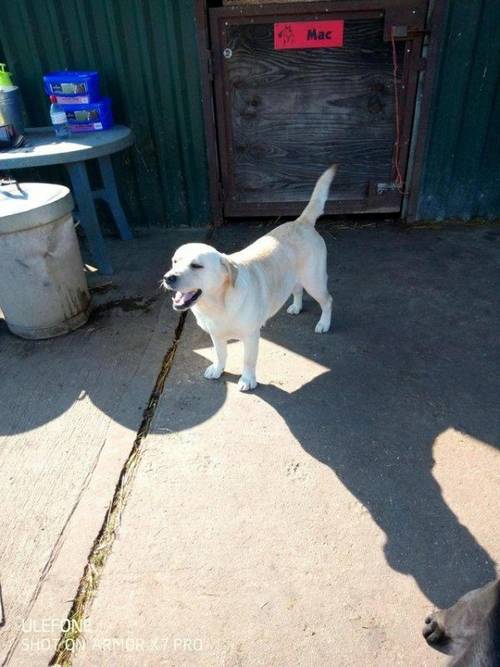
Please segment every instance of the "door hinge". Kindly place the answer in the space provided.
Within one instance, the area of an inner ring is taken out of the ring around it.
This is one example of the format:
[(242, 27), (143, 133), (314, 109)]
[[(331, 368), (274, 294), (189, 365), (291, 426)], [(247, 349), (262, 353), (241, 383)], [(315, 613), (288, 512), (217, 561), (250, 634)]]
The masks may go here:
[(392, 25), (391, 28), (392, 33), (392, 37), (396, 40), (406, 40), (416, 38), (420, 36), (430, 36), (431, 32), (432, 31), (428, 30), (406, 25)]
[(377, 195), (381, 195), (387, 192), (394, 191), (398, 190), (398, 185), (394, 182), (378, 182), (380, 183), (376, 183), (376, 193)]

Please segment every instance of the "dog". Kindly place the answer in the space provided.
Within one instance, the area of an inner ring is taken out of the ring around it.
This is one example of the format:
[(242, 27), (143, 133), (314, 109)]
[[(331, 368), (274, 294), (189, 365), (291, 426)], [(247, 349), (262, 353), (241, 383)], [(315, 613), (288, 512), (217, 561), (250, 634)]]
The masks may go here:
[(441, 649), (454, 656), (449, 664), (455, 667), (500, 667), (500, 580), (496, 580), (481, 588), (472, 591), (463, 596), (450, 608), (438, 611), (426, 618), (423, 633), (424, 637), (429, 644)]
[(178, 247), (172, 259), (172, 268), (163, 276), (163, 287), (174, 292), (173, 307), (177, 312), (191, 309), (199, 326), (212, 337), (215, 356), (214, 362), (204, 372), (205, 379), (218, 379), (225, 369), (228, 340), (235, 339), (243, 341), (244, 349), (243, 370), (237, 386), (240, 391), (252, 390), (257, 386), (256, 369), (260, 331), (268, 319), (274, 315), (292, 294), (294, 300), (286, 311), (293, 315), (300, 314), (304, 289), (321, 305), (321, 316), (315, 328), (316, 333), (325, 333), (331, 328), (332, 298), (327, 288), (326, 244), (315, 228), (316, 219), (323, 213), (330, 186), (336, 172), (336, 165), (332, 165), (319, 177), (307, 206), (296, 220), (282, 224), (244, 249), (230, 255), (225, 255), (209, 245), (198, 243), (189, 243)]

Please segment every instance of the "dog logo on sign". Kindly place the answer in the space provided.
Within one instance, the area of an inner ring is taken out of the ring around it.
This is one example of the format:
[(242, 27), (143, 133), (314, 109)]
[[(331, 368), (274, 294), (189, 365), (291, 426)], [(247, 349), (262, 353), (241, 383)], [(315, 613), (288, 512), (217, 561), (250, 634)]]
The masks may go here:
[(281, 30), (279, 31), (278, 36), (281, 42), (285, 46), (290, 46), (294, 44), (295, 40), (294, 33), (292, 28), (290, 24), (285, 24)]

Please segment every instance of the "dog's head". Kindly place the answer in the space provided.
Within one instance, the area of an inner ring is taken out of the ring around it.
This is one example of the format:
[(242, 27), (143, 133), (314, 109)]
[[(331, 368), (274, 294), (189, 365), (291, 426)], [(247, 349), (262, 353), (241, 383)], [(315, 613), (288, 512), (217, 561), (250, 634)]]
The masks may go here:
[(237, 275), (237, 268), (230, 258), (209, 245), (198, 243), (191, 243), (180, 246), (176, 251), (172, 259), (172, 268), (163, 276), (163, 287), (176, 292), (173, 298), (173, 308), (178, 311), (187, 310), (202, 298), (202, 295), (209, 295), (213, 296), (223, 291), (229, 286), (234, 286)]

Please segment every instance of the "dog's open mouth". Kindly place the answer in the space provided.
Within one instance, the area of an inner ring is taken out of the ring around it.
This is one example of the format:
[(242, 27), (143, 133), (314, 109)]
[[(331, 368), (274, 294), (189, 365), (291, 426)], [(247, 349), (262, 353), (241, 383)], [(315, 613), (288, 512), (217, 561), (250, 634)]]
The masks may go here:
[(178, 311), (182, 311), (190, 308), (198, 299), (202, 293), (202, 289), (192, 290), (194, 291), (183, 292), (177, 291), (172, 299), (173, 305), (174, 310)]

